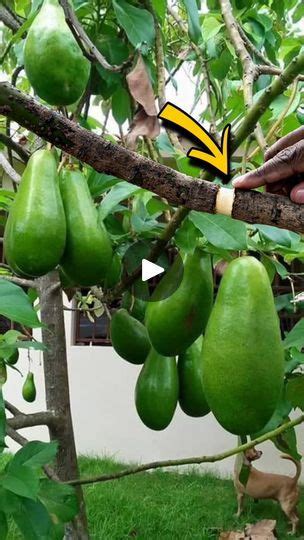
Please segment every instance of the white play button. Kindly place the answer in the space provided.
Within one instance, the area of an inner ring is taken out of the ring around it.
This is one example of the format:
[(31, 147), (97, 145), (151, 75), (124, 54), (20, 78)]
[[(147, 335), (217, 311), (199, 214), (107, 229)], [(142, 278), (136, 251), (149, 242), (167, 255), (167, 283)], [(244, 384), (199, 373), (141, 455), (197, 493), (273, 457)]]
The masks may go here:
[(144, 282), (164, 272), (166, 270), (160, 266), (154, 263), (153, 263), (146, 259), (142, 259), (142, 281)]

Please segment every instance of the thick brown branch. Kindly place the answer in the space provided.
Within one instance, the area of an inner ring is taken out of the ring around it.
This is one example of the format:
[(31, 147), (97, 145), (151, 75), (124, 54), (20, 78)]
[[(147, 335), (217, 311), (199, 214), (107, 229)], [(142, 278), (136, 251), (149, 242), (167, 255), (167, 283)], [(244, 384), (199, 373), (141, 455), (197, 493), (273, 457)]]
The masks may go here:
[(103, 474), (98, 476), (73, 480), (66, 482), (71, 485), (82, 485), (119, 479), (123, 477), (140, 473), (146, 471), (160, 468), (164, 468), (205, 463), (214, 463), (238, 454), (266, 441), (274, 438), (285, 432), (289, 429), (304, 422), (304, 414), (292, 421), (286, 422), (281, 426), (253, 440), (227, 451), (210, 456), (191, 457), (183, 459), (169, 460), (153, 462), (133, 467), (131, 467), (113, 474)]
[[(212, 213), (216, 211), (216, 198), (220, 186), (201, 180), (194, 179), (112, 143), (87, 130), (81, 128), (61, 115), (38, 103), (30, 97), (23, 94), (6, 83), (0, 83), (0, 112), (80, 160), (92, 166), (95, 170), (116, 176), (166, 198), (172, 205), (182, 205), (190, 209)], [(251, 191), (245, 192), (237, 189), (232, 211), (232, 217), (252, 223), (264, 223), (304, 233), (304, 207), (292, 203), (288, 198)], [(264, 100), (259, 99), (249, 112), (244, 123), (237, 133), (233, 143), (235, 149), (248, 135), (249, 126), (264, 112)], [(269, 95), (273, 98), (295, 78), (299, 60), (293, 67), (292, 74), (286, 70), (288, 76), (287, 81), (283, 78), (265, 93), (267, 103), (271, 102)]]

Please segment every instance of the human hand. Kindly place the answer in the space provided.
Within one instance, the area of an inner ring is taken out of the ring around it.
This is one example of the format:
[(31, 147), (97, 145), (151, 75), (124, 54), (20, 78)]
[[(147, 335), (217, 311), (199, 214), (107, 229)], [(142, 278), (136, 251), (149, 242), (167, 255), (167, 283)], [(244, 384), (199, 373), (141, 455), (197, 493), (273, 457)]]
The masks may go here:
[(234, 180), (232, 183), (235, 188), (246, 189), (256, 188), (265, 185), (268, 192), (290, 196), (292, 201), (299, 204), (304, 204), (304, 126), (285, 136), (276, 142), (265, 154), (265, 162), (261, 167), (242, 176)]

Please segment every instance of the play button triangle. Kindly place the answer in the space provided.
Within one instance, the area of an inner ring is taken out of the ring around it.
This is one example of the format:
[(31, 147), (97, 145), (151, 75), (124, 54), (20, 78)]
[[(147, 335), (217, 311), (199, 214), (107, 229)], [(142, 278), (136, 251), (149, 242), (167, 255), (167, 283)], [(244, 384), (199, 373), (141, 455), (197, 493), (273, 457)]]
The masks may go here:
[(142, 259), (142, 280), (143, 282), (148, 280), (164, 272), (166, 270), (160, 266), (146, 259)]

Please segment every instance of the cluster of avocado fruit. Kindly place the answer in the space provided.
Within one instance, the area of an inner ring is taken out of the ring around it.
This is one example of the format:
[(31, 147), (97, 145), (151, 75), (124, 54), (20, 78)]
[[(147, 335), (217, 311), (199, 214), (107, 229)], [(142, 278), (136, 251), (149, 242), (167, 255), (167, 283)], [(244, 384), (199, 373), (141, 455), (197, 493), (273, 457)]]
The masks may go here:
[[(155, 301), (146, 303), (131, 296), (129, 292), (124, 295), (122, 307), (114, 313), (111, 322), (111, 337), (114, 348), (122, 358), (133, 364), (143, 364), (135, 389), (136, 408), (141, 419), (148, 428), (162, 431), (171, 423), (178, 401), (185, 414), (195, 417), (205, 416), (211, 410), (218, 421), (227, 431), (239, 435), (254, 434), (261, 430), (273, 415), (281, 395), (284, 381), (284, 357), (277, 314), (267, 272), (262, 264), (254, 257), (244, 256), (233, 260), (226, 270), (213, 306), (213, 280), (210, 256), (198, 248), (185, 256), (183, 279), (178, 289), (166, 299), (157, 300), (158, 290), (170, 289), (175, 271), (174, 263), (155, 290)], [(4, 244), (7, 261), (16, 274), (28, 277), (42, 276), (59, 265), (63, 282), (80, 286), (89, 286), (102, 283), (110, 288), (121, 270), (119, 257), (112, 254), (111, 244), (104, 226), (99, 220), (85, 178), (79, 170), (66, 169), (58, 177), (56, 156), (49, 150), (40, 150), (32, 155), (26, 168), (5, 228)], [(75, 103), (82, 95), (88, 82), (90, 66), (66, 23), (63, 11), (57, 0), (44, 0), (42, 7), (31, 26), (26, 41), (24, 54), (25, 72), (36, 94), (51, 105), (65, 106)], [(29, 373), (24, 386), (25, 399), (35, 397), (33, 378)]]
[[(211, 411), (224, 429), (239, 436), (252, 435), (261, 431), (274, 414), (282, 393), (284, 381), (284, 356), (278, 316), (268, 275), (262, 263), (254, 257), (242, 256), (230, 262), (220, 283), (216, 299), (213, 305), (213, 280), (210, 256), (197, 247), (193, 253), (188, 253), (184, 258), (184, 273), (180, 287), (166, 299), (148, 302), (145, 311), (140, 310), (137, 318), (123, 307), (114, 314), (111, 321), (111, 336), (113, 347), (122, 358), (133, 364), (143, 364), (135, 387), (135, 405), (140, 418), (147, 427), (154, 430), (163, 430), (171, 423), (178, 403), (186, 414), (193, 417), (203, 417)], [(158, 288), (169, 287), (173, 278), (174, 264), (157, 286), (153, 294), (157, 298)]]

